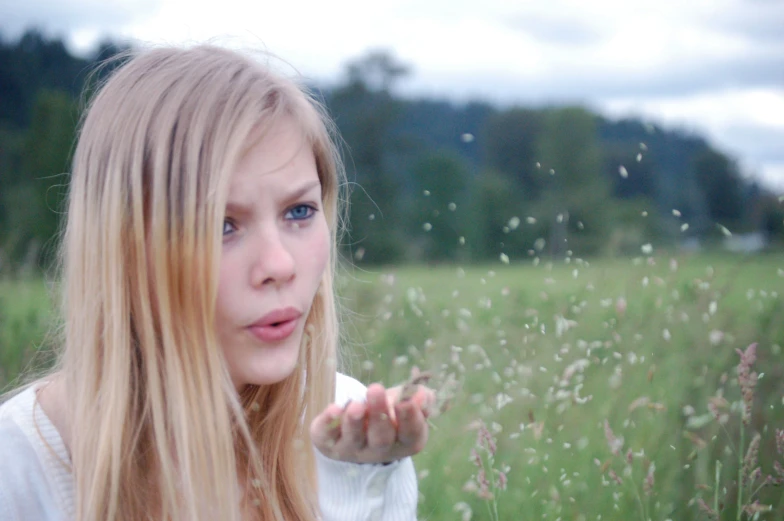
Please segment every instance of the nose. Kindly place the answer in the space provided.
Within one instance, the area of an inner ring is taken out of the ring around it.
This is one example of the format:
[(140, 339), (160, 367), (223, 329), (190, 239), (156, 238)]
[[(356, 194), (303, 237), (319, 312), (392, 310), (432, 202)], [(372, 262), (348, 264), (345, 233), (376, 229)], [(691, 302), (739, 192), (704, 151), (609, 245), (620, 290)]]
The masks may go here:
[(251, 273), (251, 283), (256, 287), (267, 285), (278, 286), (291, 280), (295, 274), (295, 262), (293, 254), (278, 230), (274, 229), (260, 233), (254, 248), (256, 257), (253, 263)]

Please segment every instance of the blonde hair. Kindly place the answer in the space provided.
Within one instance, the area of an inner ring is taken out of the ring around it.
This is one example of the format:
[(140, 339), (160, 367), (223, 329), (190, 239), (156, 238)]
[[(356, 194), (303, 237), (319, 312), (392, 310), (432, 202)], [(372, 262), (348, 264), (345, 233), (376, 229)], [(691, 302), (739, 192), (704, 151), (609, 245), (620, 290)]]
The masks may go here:
[(314, 453), (307, 432), (311, 419), (333, 400), (338, 328), (332, 281), (337, 259), (335, 247), (308, 317), (298, 370), (277, 385), (247, 387), (238, 398), (216, 339), (214, 323), (221, 236), (229, 176), (250, 142), (285, 117), (293, 118), (312, 147), (322, 188), (324, 206), (335, 246), (341, 220), (338, 211), (343, 172), (332, 127), (322, 108), (301, 86), (250, 57), (225, 49), (205, 45), (186, 49), (165, 48), (145, 51), (120, 66), (94, 96), (83, 121), (74, 158), (65, 232), (62, 243), (64, 348), (58, 369), (65, 375), (73, 434), (71, 447), (75, 489), (76, 519), (89, 521), (159, 519), (237, 521), (246, 516), (267, 521), (315, 521), (319, 516)]

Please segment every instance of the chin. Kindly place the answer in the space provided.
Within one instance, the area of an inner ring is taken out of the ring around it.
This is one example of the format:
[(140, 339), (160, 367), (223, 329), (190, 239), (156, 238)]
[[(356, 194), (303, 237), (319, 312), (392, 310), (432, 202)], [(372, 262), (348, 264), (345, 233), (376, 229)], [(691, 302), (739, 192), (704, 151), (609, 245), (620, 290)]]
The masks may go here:
[(300, 338), (289, 338), (285, 345), (253, 350), (251, 356), (235, 361), (235, 365), (232, 378), (238, 390), (248, 385), (267, 386), (282, 382), (292, 374), (299, 365)]

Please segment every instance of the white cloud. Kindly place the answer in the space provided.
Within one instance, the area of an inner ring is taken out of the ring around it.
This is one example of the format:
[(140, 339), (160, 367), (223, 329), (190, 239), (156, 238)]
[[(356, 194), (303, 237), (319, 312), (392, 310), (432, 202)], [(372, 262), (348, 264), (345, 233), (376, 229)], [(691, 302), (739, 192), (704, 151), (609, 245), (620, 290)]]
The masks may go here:
[(780, 174), (784, 158), (777, 153), (784, 126), (784, 2), (777, 0), (636, 0), (632, 3), (619, 0), (551, 0), (544, 2), (529, 0), (393, 0), (273, 1), (221, 0), (217, 2), (194, 2), (190, 0), (70, 0), (27, 0), (6, 7), (0, 28), (18, 31), (32, 21), (58, 32), (69, 31), (74, 44), (83, 49), (107, 32), (154, 43), (202, 41), (221, 36), (223, 42), (268, 49), (288, 61), (305, 75), (327, 82), (336, 82), (345, 62), (371, 48), (388, 48), (415, 70), (406, 90), (461, 99), (477, 96), (509, 103), (582, 102), (614, 114), (631, 111), (662, 122), (696, 129), (769, 177)]

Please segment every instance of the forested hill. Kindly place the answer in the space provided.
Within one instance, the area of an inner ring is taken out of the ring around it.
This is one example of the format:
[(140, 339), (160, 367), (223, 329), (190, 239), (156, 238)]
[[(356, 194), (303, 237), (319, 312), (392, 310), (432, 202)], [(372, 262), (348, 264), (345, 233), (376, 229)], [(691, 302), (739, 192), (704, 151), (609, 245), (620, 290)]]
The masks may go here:
[[(762, 230), (780, 240), (783, 216), (775, 198), (741, 177), (734, 159), (697, 136), (635, 120), (611, 121), (580, 107), (500, 107), (484, 100), (458, 106), (445, 100), (403, 98), (394, 87), (409, 71), (386, 52), (372, 52), (347, 64), (344, 76), (336, 85), (318, 87), (346, 142), (346, 163), (350, 179), (362, 186), (351, 193), (350, 240), (346, 245), (357, 262), (391, 262), (405, 260), (480, 260), (505, 255), (518, 259), (533, 252), (561, 255), (570, 250), (579, 255), (633, 251), (647, 241), (673, 245), (688, 237), (708, 241), (722, 228), (738, 231)], [(0, 43), (0, 267), (21, 262), (38, 266), (47, 259), (58, 223), (81, 98), (87, 76), (102, 59), (117, 53), (121, 46), (106, 42), (88, 59), (72, 56), (61, 41), (30, 31), (17, 41)]]

